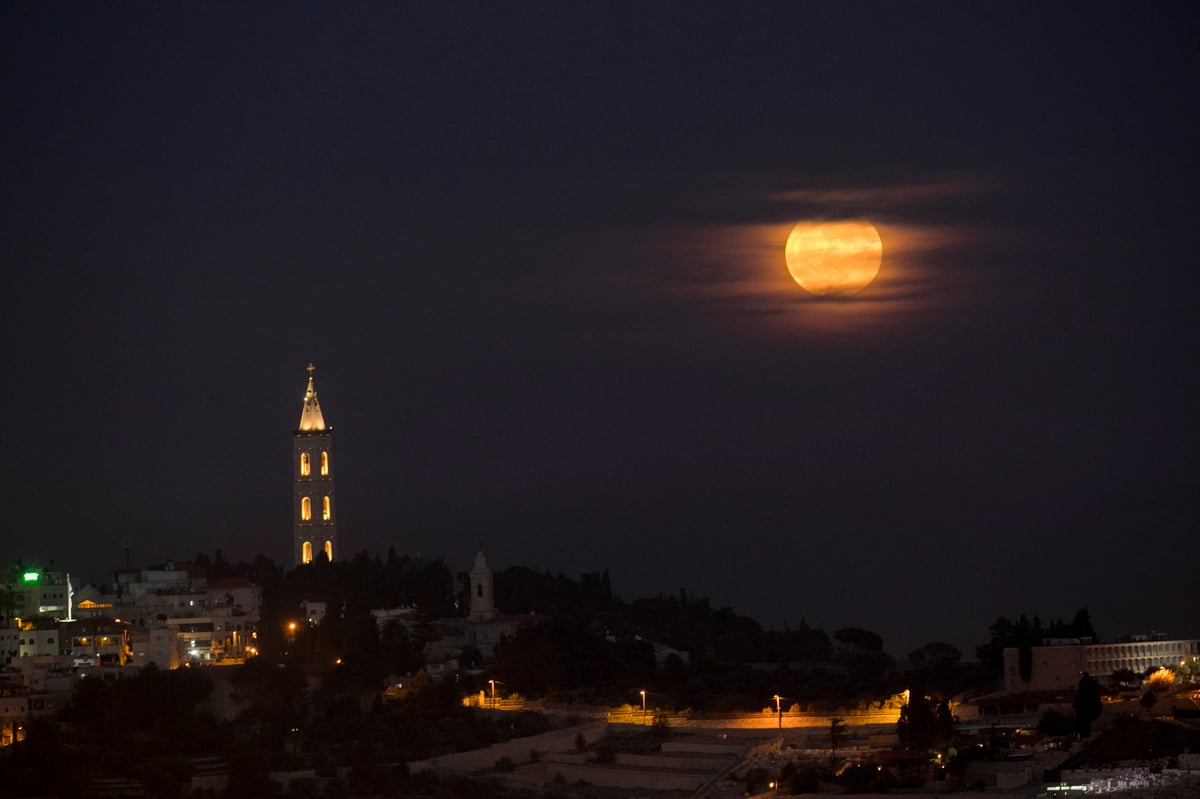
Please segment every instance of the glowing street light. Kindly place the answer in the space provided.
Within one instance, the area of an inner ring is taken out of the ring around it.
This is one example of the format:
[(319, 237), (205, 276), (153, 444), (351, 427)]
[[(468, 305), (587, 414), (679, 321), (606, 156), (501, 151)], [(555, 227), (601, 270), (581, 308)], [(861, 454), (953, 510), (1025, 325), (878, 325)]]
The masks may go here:
[(776, 710), (778, 718), (778, 726), (780, 730), (782, 727), (782, 720), (781, 701), (784, 697), (776, 694), (772, 697), (776, 704)]
[(285, 628), (286, 632), (285, 639), (284, 655), (288, 654), (290, 644), (294, 643), (296, 638), (297, 623), (294, 621), (289, 621)]
[(643, 714), (643, 725), (646, 721), (647, 709), (647, 692), (643, 688), (640, 692)]

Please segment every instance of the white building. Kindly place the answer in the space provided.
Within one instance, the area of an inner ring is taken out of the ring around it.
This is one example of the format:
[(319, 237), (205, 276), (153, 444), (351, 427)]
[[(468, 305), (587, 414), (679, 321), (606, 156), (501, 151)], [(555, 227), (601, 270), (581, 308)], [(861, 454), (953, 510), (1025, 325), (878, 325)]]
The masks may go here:
[(3, 587), (12, 594), (14, 615), (23, 619), (28, 619), (38, 616), (48, 616), (54, 618), (67, 618), (70, 598), (69, 579), (65, 573), (36, 566), (14, 567), (10, 580)]
[(14, 741), (23, 739), (25, 730), (29, 723), (30, 716), (29, 697), (30, 691), (28, 687), (16, 683), (5, 681), (0, 681), (0, 747), (11, 745)]
[(31, 629), (21, 630), (18, 642), (20, 658), (60, 654), (60, 635), (56, 624), (55, 625), (40, 629)]
[(1074, 689), (1085, 672), (1102, 682), (1119, 670), (1129, 670), (1140, 676), (1160, 667), (1178, 668), (1190, 662), (1200, 661), (1200, 639), (1180, 639), (1168, 640), (1162, 636), (1136, 636), (1128, 641), (1098, 644), (1071, 639), (1057, 641), (1051, 645), (1031, 647), (1029, 680), (1022, 679), (1020, 665), (1020, 649), (1007, 647), (1004, 651), (1004, 676), (1006, 693)]
[(1131, 640), (1112, 644), (1094, 644), (1085, 646), (1084, 668), (1091, 674), (1107, 676), (1118, 670), (1128, 669), (1138, 674), (1163, 666), (1174, 667), (1182, 666), (1188, 662), (1200, 660), (1200, 640), (1191, 639), (1166, 640), (1150, 636), (1134, 636)]
[(173, 669), (181, 665), (177, 643), (178, 637), (176, 630), (164, 624), (151, 627), (130, 627), (130, 639), (132, 650), (132, 663), (137, 666), (144, 666), (152, 663), (161, 669)]
[(12, 659), (20, 656), (20, 649), (19, 642), (21, 635), (21, 631), (16, 627), (8, 627), (6, 628), (0, 628), (0, 663), (9, 663)]

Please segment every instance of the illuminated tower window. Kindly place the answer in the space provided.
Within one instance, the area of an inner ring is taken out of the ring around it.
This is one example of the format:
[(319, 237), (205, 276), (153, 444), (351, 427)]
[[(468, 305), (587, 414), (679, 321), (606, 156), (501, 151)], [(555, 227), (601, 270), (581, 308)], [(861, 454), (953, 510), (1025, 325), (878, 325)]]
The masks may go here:
[(301, 507), (301, 521), (307, 521), (311, 520), (311, 499), (306, 496), (302, 498)]
[(311, 562), (313, 558), (313, 552), (312, 543), (308, 541), (304, 541), (302, 549), (302, 563), (306, 564)]
[(331, 518), (331, 502), (329, 496), (324, 496), (322, 506), (322, 517), (324, 521), (329, 521)]
[(322, 476), (328, 476), (329, 472), (329, 459), (327, 451), (321, 451), (321, 461), (320, 472)]
[(303, 452), (300, 456), (300, 464), (299, 468), (300, 476), (310, 476), (310, 458), (309, 453)]
[(332, 541), (326, 540), (324, 544), (324, 551), (327, 558), (331, 563), (333, 560), (333, 548)]

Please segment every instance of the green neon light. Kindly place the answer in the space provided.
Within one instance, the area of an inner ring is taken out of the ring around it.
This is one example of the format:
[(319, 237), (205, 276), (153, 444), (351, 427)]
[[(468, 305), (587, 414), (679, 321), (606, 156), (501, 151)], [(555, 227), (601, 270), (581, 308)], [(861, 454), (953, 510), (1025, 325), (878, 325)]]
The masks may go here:
[(39, 578), (39, 573), (34, 571), (26, 572), (23, 576), (24, 582), (37, 582)]

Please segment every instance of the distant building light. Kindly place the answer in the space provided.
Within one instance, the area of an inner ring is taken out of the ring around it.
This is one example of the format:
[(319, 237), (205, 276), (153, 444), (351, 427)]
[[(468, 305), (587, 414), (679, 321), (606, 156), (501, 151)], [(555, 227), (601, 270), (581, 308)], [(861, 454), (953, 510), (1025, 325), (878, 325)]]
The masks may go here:
[(40, 574), (35, 571), (24, 572), (23, 578), (24, 582), (28, 583), (32, 582), (36, 582), (39, 580)]

